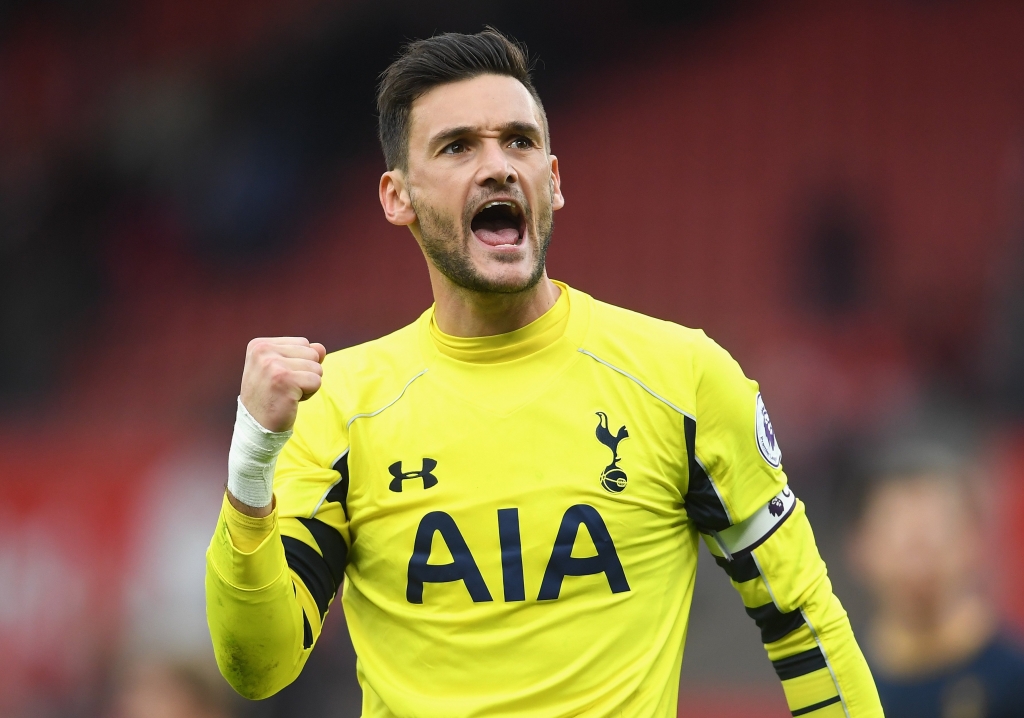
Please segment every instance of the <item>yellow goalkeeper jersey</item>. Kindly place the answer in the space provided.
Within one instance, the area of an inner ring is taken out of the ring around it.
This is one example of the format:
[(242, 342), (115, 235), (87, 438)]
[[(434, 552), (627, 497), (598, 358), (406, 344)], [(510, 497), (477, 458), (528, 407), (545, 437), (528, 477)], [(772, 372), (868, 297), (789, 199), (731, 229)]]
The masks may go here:
[(264, 520), (245, 517), (225, 502), (207, 558), (208, 621), (222, 673), (242, 695), (267, 697), (294, 680), (315, 644), (333, 597), (340, 591), (357, 660), (365, 718), (449, 718), (477, 716), (666, 718), (677, 715), (678, 682), (701, 535), (736, 587), (775, 667), (793, 714), (824, 718), (882, 716), (874, 684), (816, 548), (802, 503), (788, 489), (781, 452), (756, 384), (706, 334), (605, 304), (561, 284), (557, 304), (533, 323), (509, 334), (478, 338), (447, 337), (434, 325), (432, 310), (392, 335), (327, 356), (322, 390), (301, 405), (293, 433), (278, 461), (274, 480), (276, 511)]

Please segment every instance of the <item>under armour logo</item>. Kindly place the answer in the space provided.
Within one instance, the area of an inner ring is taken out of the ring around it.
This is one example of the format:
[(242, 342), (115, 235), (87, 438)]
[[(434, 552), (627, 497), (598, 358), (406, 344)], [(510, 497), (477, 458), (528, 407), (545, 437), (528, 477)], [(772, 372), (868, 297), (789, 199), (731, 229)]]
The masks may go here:
[(394, 492), (402, 492), (403, 488), (403, 482), (407, 480), (420, 478), (423, 482), (423, 489), (429, 489), (438, 483), (438, 478), (431, 473), (437, 467), (437, 461), (431, 458), (424, 458), (422, 461), (422, 467), (419, 471), (402, 472), (402, 462), (400, 461), (391, 464), (388, 468), (389, 473), (394, 477), (389, 485), (389, 489)]

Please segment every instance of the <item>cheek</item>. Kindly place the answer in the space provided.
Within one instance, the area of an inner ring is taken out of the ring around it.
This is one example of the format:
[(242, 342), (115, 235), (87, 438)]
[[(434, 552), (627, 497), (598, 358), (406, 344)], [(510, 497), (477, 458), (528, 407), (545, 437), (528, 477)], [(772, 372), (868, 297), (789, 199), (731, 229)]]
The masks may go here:
[(461, 218), (465, 208), (468, 195), (465, 184), (452, 177), (449, 173), (435, 172), (430, 173), (421, 171), (415, 175), (416, 182), (411, 187), (411, 199), (415, 205), (432, 208), (437, 213)]
[(965, 525), (961, 522), (952, 522), (941, 554), (946, 557), (945, 570), (950, 576), (970, 574), (983, 564), (983, 547), (977, 535), (977, 527)]
[(434, 237), (441, 235), (447, 235), (457, 231), (463, 222), (462, 207), (455, 211), (444, 205), (437, 204), (433, 198), (416, 195), (413, 204), (413, 208), (422, 231)]
[(922, 536), (922, 528), (918, 522), (908, 519), (907, 515), (900, 512), (881, 512), (866, 527), (866, 538), (863, 559), (873, 580), (877, 582), (883, 582), (895, 580), (906, 574), (908, 566), (914, 566), (920, 559), (923, 548), (930, 542)]

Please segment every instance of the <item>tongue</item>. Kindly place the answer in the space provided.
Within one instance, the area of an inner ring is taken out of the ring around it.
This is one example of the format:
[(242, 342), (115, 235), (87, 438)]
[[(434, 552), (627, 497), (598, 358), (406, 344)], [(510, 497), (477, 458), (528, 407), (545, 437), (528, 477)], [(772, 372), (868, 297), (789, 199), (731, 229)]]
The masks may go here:
[(490, 246), (507, 245), (515, 245), (519, 238), (519, 234), (517, 229), (513, 227), (506, 227), (493, 229), (489, 228), (478, 228), (474, 230), (474, 235), (482, 242)]

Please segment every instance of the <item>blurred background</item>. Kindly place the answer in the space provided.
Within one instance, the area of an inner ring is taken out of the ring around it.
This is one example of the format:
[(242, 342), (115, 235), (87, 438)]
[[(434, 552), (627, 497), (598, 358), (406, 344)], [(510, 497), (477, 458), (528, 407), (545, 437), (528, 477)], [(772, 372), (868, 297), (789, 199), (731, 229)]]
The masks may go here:
[[(540, 59), (535, 79), (548, 111), (566, 196), (550, 254), (549, 273), (600, 299), (708, 331), (762, 385), (795, 491), (804, 499), (830, 574), (866, 649), (876, 600), (849, 560), (854, 507), (880, 455), (909, 437), (936, 441), (957, 452), (984, 507), (984, 592), (998, 612), (1001, 636), (1024, 626), (1024, 190), (1024, 3), (986, 0), (735, 1), (563, 0), (413, 2), (409, 0), (3, 0), (0, 17), (0, 715), (18, 718), (359, 716), (360, 697), (340, 603), (301, 679), (278, 696), (256, 704), (234, 699), (214, 671), (204, 611), (204, 551), (215, 526), (245, 345), (255, 335), (304, 335), (334, 350), (378, 336), (412, 321), (431, 301), (424, 263), (409, 234), (384, 222), (375, 191), (383, 165), (375, 137), (374, 82), (406, 40), (449, 30), (475, 32), (488, 22), (524, 41)], [(724, 574), (702, 555), (682, 677), (680, 715), (782, 717), (789, 713), (758, 633)]]

